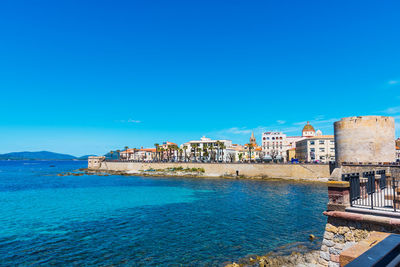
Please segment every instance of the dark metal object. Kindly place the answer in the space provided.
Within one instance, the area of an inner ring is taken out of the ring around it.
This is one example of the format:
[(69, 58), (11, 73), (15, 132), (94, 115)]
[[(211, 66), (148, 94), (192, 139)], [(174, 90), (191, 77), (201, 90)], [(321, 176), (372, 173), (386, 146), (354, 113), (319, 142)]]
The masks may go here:
[(350, 197), (351, 205), (352, 207), (353, 201), (360, 199), (360, 182), (359, 173), (352, 173), (350, 174), (344, 174), (341, 178), (345, 181), (349, 181), (350, 185)]
[(381, 190), (386, 188), (386, 171), (384, 170), (379, 170), (375, 172), (377, 173), (376, 174), (380, 175), (379, 186)]
[(375, 208), (374, 207), (374, 202), (375, 184), (375, 172), (373, 171), (369, 172), (365, 172), (363, 173), (363, 177), (367, 178), (367, 192), (370, 198), (371, 209)]
[(375, 172), (371, 171), (362, 173), (362, 178), (359, 173), (342, 174), (342, 181), (349, 181), (350, 185), (350, 206), (355, 207), (373, 209), (378, 209), (388, 211), (397, 211), (398, 185), (398, 180), (392, 172), (392, 178), (387, 179), (385, 170), (379, 170)]
[(346, 267), (358, 267), (363, 266), (361, 267), (380, 266), (390, 266), (392, 267), (400, 265), (400, 235), (392, 234), (365, 252), (353, 261), (346, 265)]

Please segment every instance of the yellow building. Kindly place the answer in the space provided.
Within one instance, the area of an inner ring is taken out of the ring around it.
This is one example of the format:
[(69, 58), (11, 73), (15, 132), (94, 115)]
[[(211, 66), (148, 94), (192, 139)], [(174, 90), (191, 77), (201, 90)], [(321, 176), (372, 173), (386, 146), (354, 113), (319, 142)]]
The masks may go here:
[(289, 161), (290, 163), (291, 160), (296, 158), (296, 148), (291, 148), (286, 151), (287, 155), (287, 161)]

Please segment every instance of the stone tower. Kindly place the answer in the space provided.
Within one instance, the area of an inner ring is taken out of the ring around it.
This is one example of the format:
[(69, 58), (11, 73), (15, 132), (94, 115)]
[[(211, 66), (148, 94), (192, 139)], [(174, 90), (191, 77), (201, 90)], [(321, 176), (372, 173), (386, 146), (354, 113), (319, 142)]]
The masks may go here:
[(257, 145), (255, 135), (254, 137), (254, 132), (252, 132), (250, 139), (250, 144), (252, 144), (256, 146)]
[(395, 139), (395, 125), (393, 117), (379, 116), (360, 116), (356, 117), (341, 118), (343, 119), (334, 123), (336, 163), (339, 167), (343, 162), (366, 163), (393, 162), (395, 161), (395, 147), (394, 143)]

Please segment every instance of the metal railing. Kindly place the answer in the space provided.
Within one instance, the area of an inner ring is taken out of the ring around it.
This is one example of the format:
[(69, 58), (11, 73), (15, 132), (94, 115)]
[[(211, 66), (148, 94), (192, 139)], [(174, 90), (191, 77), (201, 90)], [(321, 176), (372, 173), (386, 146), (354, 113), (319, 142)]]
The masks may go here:
[(360, 173), (351, 173), (342, 175), (342, 180), (350, 182), (350, 204), (352, 207), (365, 208), (387, 211), (399, 211), (400, 196), (399, 179), (398, 173), (392, 170), (392, 175), (388, 177), (385, 170), (379, 170), (377, 171), (373, 171), (363, 172), (360, 176)]

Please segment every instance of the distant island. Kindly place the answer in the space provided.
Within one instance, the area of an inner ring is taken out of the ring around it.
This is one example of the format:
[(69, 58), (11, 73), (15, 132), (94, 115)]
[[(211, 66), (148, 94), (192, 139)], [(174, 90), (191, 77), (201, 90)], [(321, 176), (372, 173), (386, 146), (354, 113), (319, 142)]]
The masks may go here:
[(72, 155), (66, 154), (57, 153), (53, 152), (45, 151), (31, 152), (26, 151), (22, 152), (14, 152), (2, 154), (0, 154), (0, 160), (87, 160), (89, 156), (95, 156), (93, 155), (87, 155), (80, 157), (76, 157)]

